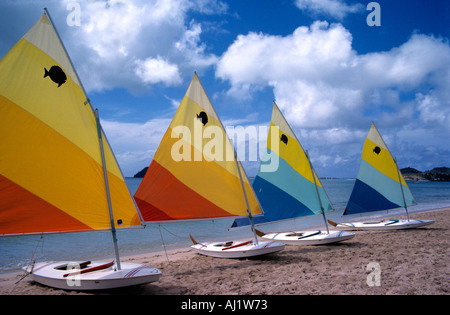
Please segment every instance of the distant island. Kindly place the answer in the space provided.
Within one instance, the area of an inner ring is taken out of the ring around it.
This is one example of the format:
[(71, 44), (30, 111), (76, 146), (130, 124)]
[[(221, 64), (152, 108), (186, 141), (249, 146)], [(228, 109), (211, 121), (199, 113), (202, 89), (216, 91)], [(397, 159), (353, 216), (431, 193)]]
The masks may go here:
[(141, 171), (140, 171), (136, 173), (133, 177), (136, 178), (143, 178), (145, 175), (148, 169), (148, 167), (143, 168)]
[(401, 173), (402, 173), (405, 180), (413, 180), (418, 181), (416, 180), (437, 181), (450, 181), (450, 168), (446, 167), (437, 167), (431, 170), (426, 171), (422, 172), (416, 169), (409, 167), (401, 169)]
[[(405, 180), (412, 180), (416, 181), (420, 180), (433, 181), (450, 181), (450, 168), (446, 167), (437, 167), (431, 170), (426, 171), (422, 172), (414, 168), (408, 167), (400, 170)], [(148, 167), (146, 167), (134, 175), (134, 178), (143, 178), (148, 170)]]

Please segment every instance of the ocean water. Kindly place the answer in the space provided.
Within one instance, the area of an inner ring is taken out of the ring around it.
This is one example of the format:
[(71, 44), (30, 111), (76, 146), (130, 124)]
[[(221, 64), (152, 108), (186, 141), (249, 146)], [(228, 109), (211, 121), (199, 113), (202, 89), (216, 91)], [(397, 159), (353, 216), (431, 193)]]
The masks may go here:
[[(7, 237), (0, 237), (0, 273), (17, 270), (31, 261), (32, 251), (36, 261), (57, 260), (88, 260), (114, 258), (114, 253), (111, 233), (107, 231), (57, 234), (41, 236), (34, 235)], [(119, 248), (121, 257), (130, 255), (156, 252), (190, 246), (192, 244), (189, 237), (190, 232), (198, 241), (231, 240), (250, 238), (254, 237), (249, 227), (229, 230), (234, 219), (222, 219), (211, 221), (179, 222), (160, 224), (152, 224), (140, 229), (122, 230), (117, 232)], [(364, 220), (370, 218), (405, 214), (404, 208), (378, 212), (369, 216), (342, 216), (354, 184), (354, 180), (324, 179), (322, 182), (334, 207), (334, 211), (327, 212), (327, 218), (336, 221)], [(410, 213), (450, 207), (450, 182), (407, 182), (418, 204), (408, 208)], [(315, 215), (257, 227), (265, 232), (313, 228), (324, 228), (324, 221), (322, 215)], [(126, 181), (132, 195), (137, 189), (142, 179), (127, 177)]]

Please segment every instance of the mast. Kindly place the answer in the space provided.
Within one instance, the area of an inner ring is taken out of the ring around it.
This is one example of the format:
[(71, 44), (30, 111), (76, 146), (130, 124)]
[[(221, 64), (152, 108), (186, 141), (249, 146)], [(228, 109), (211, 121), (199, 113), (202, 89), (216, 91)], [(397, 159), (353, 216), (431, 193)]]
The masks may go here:
[(312, 164), (310, 160), (308, 150), (307, 152), (307, 149), (305, 153), (309, 163), (313, 178), (316, 191), (322, 214), (325, 224), (325, 226), (327, 230), (327, 234), (329, 234), (329, 230), (325, 213), (321, 199), (318, 188), (315, 176), (315, 172), (313, 168)]
[(99, 139), (99, 144), (102, 161), (103, 172), (105, 184), (109, 213), (110, 217), (111, 229), (112, 234), (115, 253), (116, 257), (116, 261), (117, 269), (121, 270), (117, 240), (112, 209), (111, 199), (110, 195), (106, 164), (105, 159), (102, 136), (102, 130), (99, 119), (98, 110), (94, 110), (81, 80), (62, 40), (59, 34), (47, 9), (48, 8), (44, 8), (44, 11), (53, 27), (60, 43), (63, 48), (65, 53), (76, 76), (80, 84), (80, 86), (86, 99), (84, 105), (89, 104), (91, 110), (94, 114), (96, 121), (97, 130)]
[(408, 208), (407, 210), (407, 205), (404, 193), (403, 186), (401, 180), (401, 176), (399, 168), (397, 162), (396, 158), (394, 158), (394, 160), (397, 170), (399, 181), (400, 186), (402, 194), (404, 205), (404, 207), (406, 211), (407, 220), (408, 222), (410, 221), (409, 217)]
[(117, 269), (121, 270), (120, 260), (117, 241), (116, 232), (113, 215), (109, 185), (107, 173), (107, 169), (105, 159), (102, 136), (102, 130), (99, 119), (98, 108), (94, 112), (96, 121), (97, 129), (99, 140), (99, 144), (101, 155), (103, 170), (104, 181), (105, 181), (106, 194), (110, 219), (111, 229), (112, 234), (115, 253), (116, 257), (116, 261)]

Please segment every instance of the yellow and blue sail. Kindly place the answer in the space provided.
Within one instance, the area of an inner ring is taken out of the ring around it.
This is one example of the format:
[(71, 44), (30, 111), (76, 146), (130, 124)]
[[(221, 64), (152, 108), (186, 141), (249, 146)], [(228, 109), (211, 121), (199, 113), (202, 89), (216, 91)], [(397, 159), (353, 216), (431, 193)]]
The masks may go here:
[(348, 215), (353, 214), (397, 208), (417, 204), (407, 185), (398, 169), (397, 165), (375, 125), (373, 123), (365, 142), (363, 149), (361, 163), (354, 187), (343, 215)]
[[(306, 154), (297, 138), (275, 103), (274, 103), (266, 149), (269, 158), (262, 160), (258, 173), (253, 182), (253, 188), (265, 215), (253, 218), (255, 224), (262, 224), (322, 213), (321, 200), (324, 212), (331, 210), (332, 206), (320, 181), (313, 169)], [(239, 218), (234, 221), (232, 227), (246, 226), (250, 224), (248, 218)], [(268, 163), (274, 163), (274, 160), (278, 160), (278, 167), (270, 167)]]

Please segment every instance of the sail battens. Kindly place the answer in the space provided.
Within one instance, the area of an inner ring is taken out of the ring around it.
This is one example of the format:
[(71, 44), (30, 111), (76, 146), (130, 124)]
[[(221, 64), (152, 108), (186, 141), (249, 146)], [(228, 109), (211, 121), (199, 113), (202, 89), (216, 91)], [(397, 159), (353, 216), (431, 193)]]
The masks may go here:
[[(201, 83), (195, 74), (158, 148), (144, 178), (135, 194), (135, 198), (145, 222), (164, 221), (168, 218), (176, 220), (196, 220), (247, 215), (247, 208), (233, 148), (219, 119)], [(248, 179), (239, 162), (244, 185), (249, 201), (251, 214), (259, 214), (261, 211)]]
[(386, 144), (373, 123), (364, 144), (360, 166), (354, 187), (345, 210), (344, 215), (392, 209), (416, 204), (414, 198), (400, 173), (394, 160)]

